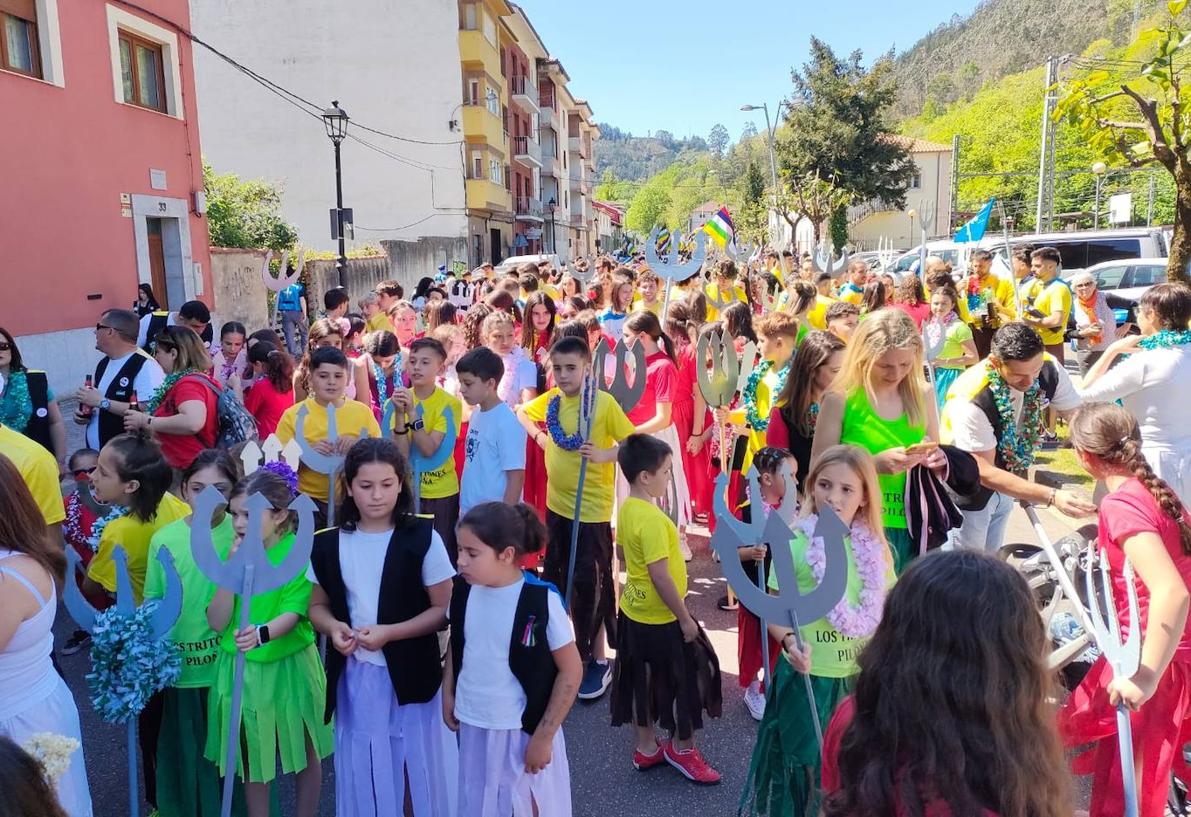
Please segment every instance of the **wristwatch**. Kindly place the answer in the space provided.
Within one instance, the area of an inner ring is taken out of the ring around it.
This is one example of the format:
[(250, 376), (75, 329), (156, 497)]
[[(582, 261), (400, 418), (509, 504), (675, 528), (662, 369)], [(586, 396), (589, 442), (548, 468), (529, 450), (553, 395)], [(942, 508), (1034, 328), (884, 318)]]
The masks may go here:
[(270, 635), (268, 625), (260, 625), (257, 629), (258, 638), (259, 644), (262, 646), (270, 642)]
[(418, 418), (407, 424), (408, 428), (413, 431), (421, 431), (424, 427), (424, 421), (422, 418)]
[(111, 402), (108, 398), (103, 398), (100, 402), (98, 408), (104, 411), (110, 411)]

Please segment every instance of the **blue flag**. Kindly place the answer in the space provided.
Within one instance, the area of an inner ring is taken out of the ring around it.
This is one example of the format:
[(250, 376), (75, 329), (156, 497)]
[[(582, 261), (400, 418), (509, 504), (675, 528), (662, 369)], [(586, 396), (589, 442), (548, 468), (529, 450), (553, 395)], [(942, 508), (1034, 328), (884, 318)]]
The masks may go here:
[(995, 197), (989, 199), (976, 215), (958, 230), (954, 238), (954, 242), (972, 242), (981, 240), (985, 234), (993, 207), (996, 201)]

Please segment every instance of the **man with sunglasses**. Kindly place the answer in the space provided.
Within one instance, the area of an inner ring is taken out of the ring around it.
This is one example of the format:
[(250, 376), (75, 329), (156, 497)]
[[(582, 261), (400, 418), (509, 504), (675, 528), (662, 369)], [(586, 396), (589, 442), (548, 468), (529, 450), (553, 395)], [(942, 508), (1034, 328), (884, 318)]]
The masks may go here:
[(108, 440), (124, 432), (123, 415), (127, 412), (133, 392), (143, 401), (148, 400), (165, 379), (165, 375), (159, 364), (139, 347), (137, 343), (139, 324), (136, 314), (130, 310), (115, 309), (104, 312), (95, 327), (96, 347), (105, 356), (96, 367), (92, 387), (78, 389), (76, 396), (80, 404), (92, 407), (90, 419), (76, 411), (74, 422), (87, 425), (86, 442), (88, 447), (99, 451)]

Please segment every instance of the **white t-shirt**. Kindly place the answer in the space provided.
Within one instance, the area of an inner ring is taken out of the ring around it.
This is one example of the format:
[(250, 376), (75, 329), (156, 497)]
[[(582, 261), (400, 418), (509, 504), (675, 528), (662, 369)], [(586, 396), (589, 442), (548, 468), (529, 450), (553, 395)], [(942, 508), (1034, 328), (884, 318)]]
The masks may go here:
[(507, 471), (525, 469), (527, 434), (511, 409), (503, 402), (486, 411), (475, 410), (471, 415), (465, 445), (465, 462), (460, 489), (460, 517), (475, 505), (489, 501), (502, 501), (507, 485)]
[(1182, 449), (1191, 447), (1191, 425), (1184, 414), (1191, 406), (1191, 345), (1136, 352), (1121, 360), (1081, 393), (1084, 402), (1108, 402), (1120, 400), (1124, 408), (1138, 420), (1143, 444), (1156, 445)]
[[(456, 684), (455, 714), (458, 720), (475, 727), (496, 730), (519, 730), (527, 699), (524, 691), (509, 667), (508, 658), (515, 613), (524, 579), (503, 587), (472, 586), (468, 597), (465, 624), (465, 644), (462, 670)], [(574, 641), (572, 627), (558, 592), (550, 591), (548, 597), (547, 643), (552, 652)]]
[(537, 389), (537, 368), (533, 361), (522, 347), (514, 347), (510, 354), (503, 356), (502, 360), (505, 370), (504, 374), (498, 385), (498, 395), (510, 408), (514, 408), (521, 403), (521, 394), (524, 389)]
[[(948, 414), (953, 434), (953, 444), (960, 449), (971, 453), (995, 450), (998, 443), (991, 423), (983, 411), (969, 400), (948, 400), (943, 411)], [(1054, 396), (1049, 405), (1060, 411), (1069, 411), (1079, 407), (1081, 399), (1066, 370), (1061, 365), (1055, 364), (1058, 372), (1058, 382)], [(1016, 424), (1020, 427), (1024, 402), (1024, 393), (1010, 388), (1010, 397)]]
[[(143, 363), (133, 382), (133, 388), (142, 404), (149, 400), (166, 377), (157, 361), (151, 358)], [(100, 381), (94, 385), (103, 399), (113, 380), (134, 352), (130, 352), (122, 357), (110, 359)], [(102, 410), (96, 408), (93, 412), (85, 433), (87, 446), (99, 451), (99, 418)]]
[[(346, 591), (351, 625), (356, 629), (376, 625), (382, 572), (392, 534), (392, 530), (376, 533), (340, 530), (340, 567)], [(455, 574), (443, 542), (438, 532), (432, 532), (430, 545), (422, 562), (421, 577), (423, 586), (429, 587), (452, 578)], [(384, 653), (358, 647), (353, 654), (358, 660), (385, 667)], [(313, 568), (309, 565), (306, 576), (311, 582), (318, 583)]]

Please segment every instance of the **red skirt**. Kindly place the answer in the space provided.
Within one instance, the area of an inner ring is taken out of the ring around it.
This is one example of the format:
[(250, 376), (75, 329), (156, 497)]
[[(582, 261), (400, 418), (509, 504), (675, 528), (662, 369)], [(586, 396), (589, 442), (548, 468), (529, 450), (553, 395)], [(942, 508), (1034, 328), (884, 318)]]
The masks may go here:
[[(1168, 668), (1154, 696), (1131, 716), (1134, 752), (1138, 770), (1139, 817), (1163, 817), (1172, 771), (1184, 779), (1187, 771), (1182, 758), (1182, 747), (1188, 740), (1187, 718), (1191, 708), (1191, 662), (1174, 660)], [(1076, 774), (1094, 774), (1090, 817), (1117, 817), (1124, 813), (1123, 783), (1117, 738), (1116, 709), (1110, 705), (1106, 689), (1112, 678), (1112, 670), (1102, 656), (1059, 711), (1059, 728), (1065, 744), (1070, 747), (1094, 744), (1073, 760), (1072, 767)]]
[[(711, 462), (711, 450), (710, 441), (704, 444), (698, 454), (691, 454), (687, 449), (687, 445), (693, 434), (693, 419), (690, 413), (690, 408), (684, 406), (682, 410), (678, 409), (679, 404), (675, 403), (673, 419), (681, 447), (682, 464), (687, 481), (692, 513), (698, 515), (710, 515), (712, 510), (712, 499), (715, 476)], [(708, 411), (704, 421), (709, 424), (715, 420)]]
[[(535, 509), (543, 521), (545, 520), (547, 484), (547, 474), (545, 464), (545, 451), (530, 437), (526, 444), (525, 473), (523, 493), (523, 501)], [(544, 429), (545, 424), (538, 424)]]
[(469, 425), (469, 422), (462, 422), (460, 430), (455, 442), (453, 453), (453, 458), (455, 465), (457, 477), (461, 479), (466, 461), (466, 456), (465, 451)]

